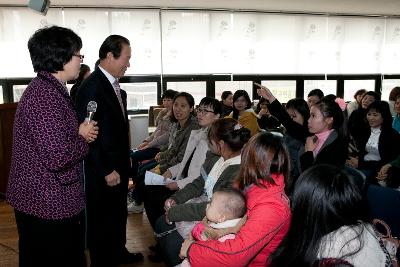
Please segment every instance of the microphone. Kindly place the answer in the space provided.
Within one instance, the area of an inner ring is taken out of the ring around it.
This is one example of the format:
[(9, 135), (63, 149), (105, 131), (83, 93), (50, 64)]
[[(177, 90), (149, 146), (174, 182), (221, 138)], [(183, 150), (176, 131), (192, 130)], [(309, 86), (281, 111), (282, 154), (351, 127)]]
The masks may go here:
[(93, 118), (95, 111), (96, 113), (97, 107), (97, 103), (94, 101), (90, 101), (87, 106), (87, 117), (86, 119), (89, 124)]

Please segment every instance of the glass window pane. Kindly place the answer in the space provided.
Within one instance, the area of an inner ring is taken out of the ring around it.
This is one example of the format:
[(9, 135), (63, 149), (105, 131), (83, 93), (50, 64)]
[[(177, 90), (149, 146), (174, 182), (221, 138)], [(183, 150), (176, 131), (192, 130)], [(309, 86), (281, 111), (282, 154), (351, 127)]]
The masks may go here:
[(392, 89), (397, 86), (400, 86), (400, 79), (386, 79), (382, 81), (382, 94), (381, 99), (387, 101), (389, 101), (389, 95)]
[(269, 88), (275, 97), (282, 103), (286, 103), (291, 99), (295, 98), (296, 96), (296, 81), (262, 81), (261, 84)]
[(130, 110), (147, 109), (151, 106), (157, 105), (157, 82), (146, 82), (144, 83), (121, 83), (120, 85), (122, 89), (126, 91), (127, 95), (127, 109)]
[(3, 89), (1, 85), (0, 87), (0, 104), (4, 103), (3, 96)]
[(245, 90), (249, 95), (250, 99), (253, 99), (252, 92), (252, 81), (216, 81), (215, 84), (215, 98), (219, 100), (221, 99), (221, 95), (223, 91), (230, 91), (233, 93), (237, 90)]
[(344, 100), (347, 101), (353, 101), (355, 92), (360, 89), (365, 89), (368, 91), (374, 91), (375, 89), (375, 80), (345, 80), (344, 83)]
[(336, 95), (337, 80), (305, 80), (304, 83), (304, 99), (307, 100), (307, 97), (310, 91), (317, 88), (322, 90), (324, 94), (325, 95), (332, 94)]
[(20, 99), (23, 93), (27, 87), (27, 85), (13, 85), (13, 101), (15, 102), (19, 102)]
[(167, 89), (171, 89), (180, 92), (185, 92), (189, 93), (194, 97), (195, 101), (195, 105), (197, 105), (200, 103), (201, 99), (205, 97), (206, 95), (206, 82), (202, 82), (198, 81), (200, 82), (167, 82)]

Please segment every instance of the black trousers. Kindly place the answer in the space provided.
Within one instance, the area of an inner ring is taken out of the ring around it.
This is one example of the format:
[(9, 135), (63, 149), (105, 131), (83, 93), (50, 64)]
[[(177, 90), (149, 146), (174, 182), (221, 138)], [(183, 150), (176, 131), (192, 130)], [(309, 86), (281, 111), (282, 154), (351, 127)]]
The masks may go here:
[(163, 259), (167, 266), (175, 266), (181, 263), (182, 261), (179, 256), (180, 251), (182, 244), (184, 240), (180, 234), (176, 231), (170, 231), (175, 228), (175, 224), (171, 225), (168, 225), (165, 220), (165, 214), (157, 219), (155, 226), (155, 233), (160, 235), (160, 237), (157, 237), (157, 241), (160, 247)]
[(26, 214), (15, 210), (15, 215), (19, 237), (19, 267), (32, 266), (40, 266), (44, 267), (57, 266), (67, 267), (76, 266), (86, 266), (84, 251), (84, 212), (71, 218), (59, 220), (49, 220)]
[(108, 267), (118, 265), (122, 255), (127, 252), (125, 247), (126, 241), (127, 205), (128, 180), (127, 176), (121, 176), (121, 183), (111, 187), (106, 184), (105, 178), (97, 175), (88, 168), (86, 170), (86, 195), (87, 203), (86, 207), (87, 219), (87, 246), (90, 252), (91, 266), (94, 267), (103, 266)]
[(167, 199), (177, 191), (171, 190), (163, 186), (156, 186), (152, 185), (148, 186), (146, 185), (144, 189), (144, 206), (149, 221), (153, 229), (155, 229), (155, 224), (157, 219), (165, 213), (164, 207), (164, 203), (166, 199)]

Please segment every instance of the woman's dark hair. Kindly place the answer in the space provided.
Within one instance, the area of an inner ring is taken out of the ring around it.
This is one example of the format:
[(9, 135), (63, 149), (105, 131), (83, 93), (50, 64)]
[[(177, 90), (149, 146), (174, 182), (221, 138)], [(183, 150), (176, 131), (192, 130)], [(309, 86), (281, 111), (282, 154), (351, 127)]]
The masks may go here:
[(316, 96), (320, 99), (322, 99), (324, 96), (324, 94), (322, 90), (320, 89), (315, 89), (311, 90), (308, 94), (308, 97), (312, 96)]
[(164, 93), (163, 92), (162, 99), (168, 98), (169, 99), (174, 99), (174, 98), (179, 92), (176, 91), (171, 89), (167, 89)]
[(392, 124), (393, 120), (390, 110), (389, 105), (386, 101), (375, 101), (369, 105), (367, 109), (367, 113), (372, 110), (377, 112), (381, 114), (383, 121), (381, 127), (382, 129), (389, 130), (392, 128)]
[[(288, 232), (282, 242), (274, 253), (270, 256), (270, 265), (275, 267), (282, 266), (288, 267), (301, 266), (312, 266), (317, 259), (318, 252), (321, 244), (321, 239), (328, 234), (339, 229), (341, 226), (354, 226), (362, 224), (362, 221), (367, 221), (366, 203), (363, 199), (362, 190), (359, 183), (359, 177), (349, 173), (335, 166), (326, 164), (322, 164), (313, 166), (302, 173), (295, 183), (291, 205), (292, 213), (291, 223)], [(362, 247), (362, 240), (360, 240), (360, 247), (340, 258), (356, 254)], [(355, 229), (358, 238), (363, 234)]]
[(223, 91), (221, 95), (221, 99), (224, 100), (230, 95), (232, 95), (232, 92), (230, 91)]
[(271, 184), (275, 184), (274, 180), (272, 179), (271, 174), (276, 173), (284, 174), (285, 185), (289, 185), (290, 160), (289, 155), (281, 137), (275, 135), (268, 132), (261, 132), (252, 137), (244, 148), (242, 152), (240, 173), (239, 174), (239, 188), (243, 189), (252, 183), (261, 186), (258, 179), (265, 180)]
[[(193, 108), (195, 104), (195, 101), (192, 95), (186, 92), (179, 92), (181, 93), (177, 93), (173, 99), (174, 101), (178, 98), (180, 97), (184, 97), (188, 103), (191, 109), (192, 108)], [(170, 120), (174, 122), (177, 122), (177, 120), (174, 115), (174, 112), (171, 112)], [(192, 116), (194, 113), (194, 111), (192, 111), (191, 114)]]
[(213, 110), (215, 115), (216, 114), (221, 114), (222, 110), (221, 104), (217, 99), (210, 97), (205, 97), (200, 101), (199, 106), (211, 107)]
[(229, 146), (231, 150), (235, 152), (240, 151), (250, 138), (251, 134), (250, 130), (243, 127), (239, 128), (240, 124), (236, 120), (229, 118), (222, 118), (224, 119), (219, 119), (212, 123), (208, 132), (208, 139), (211, 144), (211, 141), (217, 142), (222, 140)]
[(395, 86), (397, 87), (394, 87), (391, 91), (389, 95), (389, 100), (392, 101), (397, 101), (395, 100), (399, 97), (397, 96), (400, 96), (400, 86)]
[(77, 78), (75, 83), (79, 83), (80, 84), (84, 79), (84, 75), (85, 77), (86, 73), (90, 72), (90, 68), (89, 66), (85, 64), (81, 64), (80, 66), (80, 70), (78, 78)]
[(101, 46), (99, 50), (99, 59), (101, 60), (106, 58), (107, 57), (107, 53), (110, 52), (112, 53), (114, 58), (119, 58), (121, 54), (122, 48), (124, 44), (129, 46), (130, 44), (129, 40), (126, 38), (122, 36), (118, 35), (109, 35), (104, 41)]
[(318, 102), (314, 105), (314, 106), (320, 110), (324, 118), (332, 117), (333, 119), (332, 129), (334, 129), (338, 131), (338, 132), (342, 129), (344, 121), (344, 118), (343, 113), (338, 104), (334, 101), (328, 98), (323, 98)]
[(37, 30), (30, 38), (28, 42), (28, 47), (34, 71), (37, 72), (42, 71), (46, 71), (51, 73), (55, 73), (64, 69), (64, 65), (70, 61), (73, 55), (80, 51), (82, 47), (82, 41), (80, 37), (70, 29), (56, 26), (50, 26), (52, 27), (47, 27)]
[(363, 97), (363, 98), (368, 95), (369, 96), (373, 96), (375, 100), (376, 101), (381, 100), (381, 95), (378, 93), (374, 91), (369, 91), (365, 93)]
[(365, 89), (359, 89), (359, 91), (358, 89), (354, 95), (354, 99), (357, 99), (357, 96), (362, 95), (363, 95), (368, 91)]
[(288, 101), (285, 107), (287, 111), (287, 109), (293, 109), (299, 112), (302, 116), (304, 120), (303, 125), (303, 126), (307, 126), (308, 124), (308, 120), (310, 116), (310, 111), (309, 107), (307, 103), (304, 99), (300, 98), (295, 98)]
[[(238, 90), (234, 93), (233, 98), (233, 102), (235, 103), (239, 97), (243, 96), (247, 102), (246, 110), (247, 109), (251, 108), (252, 103), (248, 94), (245, 90)], [(237, 120), (239, 116), (239, 111), (236, 109), (234, 103), (233, 106), (233, 119)]]
[(330, 94), (326, 95), (323, 97), (332, 101), (335, 101), (337, 97), (337, 96), (333, 94)]

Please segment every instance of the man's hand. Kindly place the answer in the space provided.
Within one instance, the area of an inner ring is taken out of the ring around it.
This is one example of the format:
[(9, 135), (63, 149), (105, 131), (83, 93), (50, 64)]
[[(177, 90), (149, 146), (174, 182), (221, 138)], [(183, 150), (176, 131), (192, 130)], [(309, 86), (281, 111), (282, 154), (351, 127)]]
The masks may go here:
[(119, 184), (120, 182), (120, 175), (114, 170), (113, 172), (106, 176), (105, 175), (105, 179), (106, 181), (108, 186), (115, 186)]

